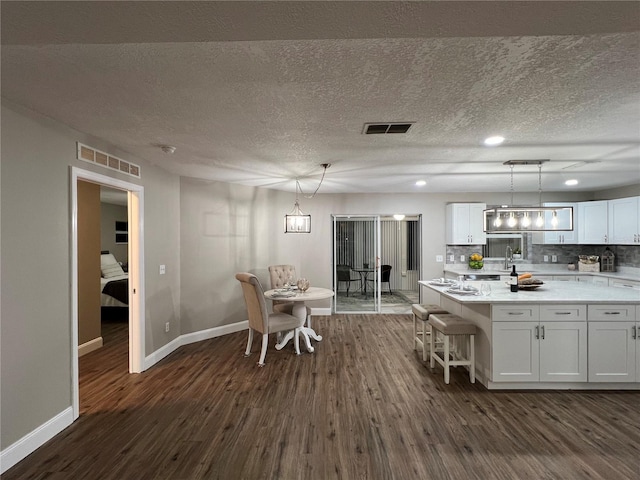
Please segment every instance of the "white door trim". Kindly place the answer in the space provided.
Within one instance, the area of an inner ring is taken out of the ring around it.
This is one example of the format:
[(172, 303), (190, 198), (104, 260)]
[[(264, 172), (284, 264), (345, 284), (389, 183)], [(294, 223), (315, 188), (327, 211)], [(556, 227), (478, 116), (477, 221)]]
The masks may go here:
[(144, 343), (145, 333), (144, 315), (145, 309), (144, 276), (144, 189), (145, 187), (75, 167), (71, 167), (71, 296), (72, 326), (71, 351), (73, 420), (77, 419), (79, 415), (79, 378), (78, 355), (78, 239), (77, 224), (78, 220), (77, 197), (77, 181), (82, 180), (128, 191), (128, 214), (129, 236), (128, 240), (129, 288), (129, 369), (130, 373), (141, 373), (144, 369), (145, 347)]

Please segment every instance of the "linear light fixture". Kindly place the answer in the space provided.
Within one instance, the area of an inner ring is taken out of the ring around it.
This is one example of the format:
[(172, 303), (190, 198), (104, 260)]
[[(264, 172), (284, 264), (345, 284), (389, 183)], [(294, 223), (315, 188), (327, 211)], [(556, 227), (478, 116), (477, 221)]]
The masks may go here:
[[(484, 210), (484, 232), (489, 233), (538, 232), (551, 231), (573, 231), (573, 207), (543, 206), (542, 201), (541, 172), (542, 164), (549, 160), (511, 160), (503, 163), (511, 167), (511, 206), (502, 206)], [(538, 180), (539, 206), (513, 206), (513, 166), (518, 165), (533, 165), (538, 165)]]
[(298, 198), (298, 192), (300, 191), (305, 198), (313, 198), (318, 191), (323, 182), (326, 171), (330, 164), (326, 163), (321, 165), (324, 169), (319, 183), (314, 193), (309, 196), (304, 195), (300, 186), (298, 179), (296, 177), (296, 200), (292, 212), (285, 215), (284, 222), (284, 233), (310, 233), (311, 229), (311, 214), (304, 214), (300, 208)]

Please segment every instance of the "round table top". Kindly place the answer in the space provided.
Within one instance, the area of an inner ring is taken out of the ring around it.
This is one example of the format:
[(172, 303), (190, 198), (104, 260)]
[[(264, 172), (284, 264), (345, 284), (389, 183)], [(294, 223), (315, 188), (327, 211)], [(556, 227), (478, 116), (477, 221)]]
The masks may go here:
[(320, 287), (310, 287), (307, 291), (303, 293), (297, 290), (292, 290), (296, 294), (292, 296), (287, 295), (284, 289), (273, 289), (265, 291), (264, 295), (267, 299), (274, 300), (280, 300), (296, 302), (302, 301), (319, 300), (333, 297), (334, 293), (333, 290)]

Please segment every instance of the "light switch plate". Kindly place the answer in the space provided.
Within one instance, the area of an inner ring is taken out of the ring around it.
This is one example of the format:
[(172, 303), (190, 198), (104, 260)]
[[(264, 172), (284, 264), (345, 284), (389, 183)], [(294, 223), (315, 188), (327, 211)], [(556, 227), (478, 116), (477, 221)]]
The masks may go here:
[(460, 261), (463, 262), (465, 261), (465, 255), (460, 255)]
[(436, 262), (442, 263), (444, 260), (443, 256), (441, 255), (436, 255)]
[(159, 273), (160, 275), (164, 275), (166, 272), (166, 266), (164, 265), (160, 265), (159, 269)]
[(455, 262), (455, 258), (454, 255), (449, 255), (449, 263), (453, 263)]
[(557, 262), (557, 255), (552, 255), (552, 262), (555, 262), (553, 263)]
[(549, 262), (549, 257), (548, 255), (544, 255), (543, 257), (543, 261), (545, 262)]

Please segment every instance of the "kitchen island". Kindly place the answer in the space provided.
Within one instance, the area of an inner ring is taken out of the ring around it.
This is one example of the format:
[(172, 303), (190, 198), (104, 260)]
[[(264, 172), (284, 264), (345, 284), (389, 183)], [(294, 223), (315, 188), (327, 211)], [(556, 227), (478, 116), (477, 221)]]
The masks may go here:
[[(536, 290), (513, 292), (502, 282), (490, 282), (492, 290), (489, 296), (463, 295), (448, 292), (449, 288), (433, 285), (428, 281), (418, 282), (438, 294), (440, 307), (475, 324), (479, 330), (475, 338), (476, 364), (476, 378), (489, 389), (627, 389), (640, 390), (640, 292), (636, 290), (560, 281), (547, 281)], [(468, 285), (479, 287), (480, 282), (467, 282)]]

